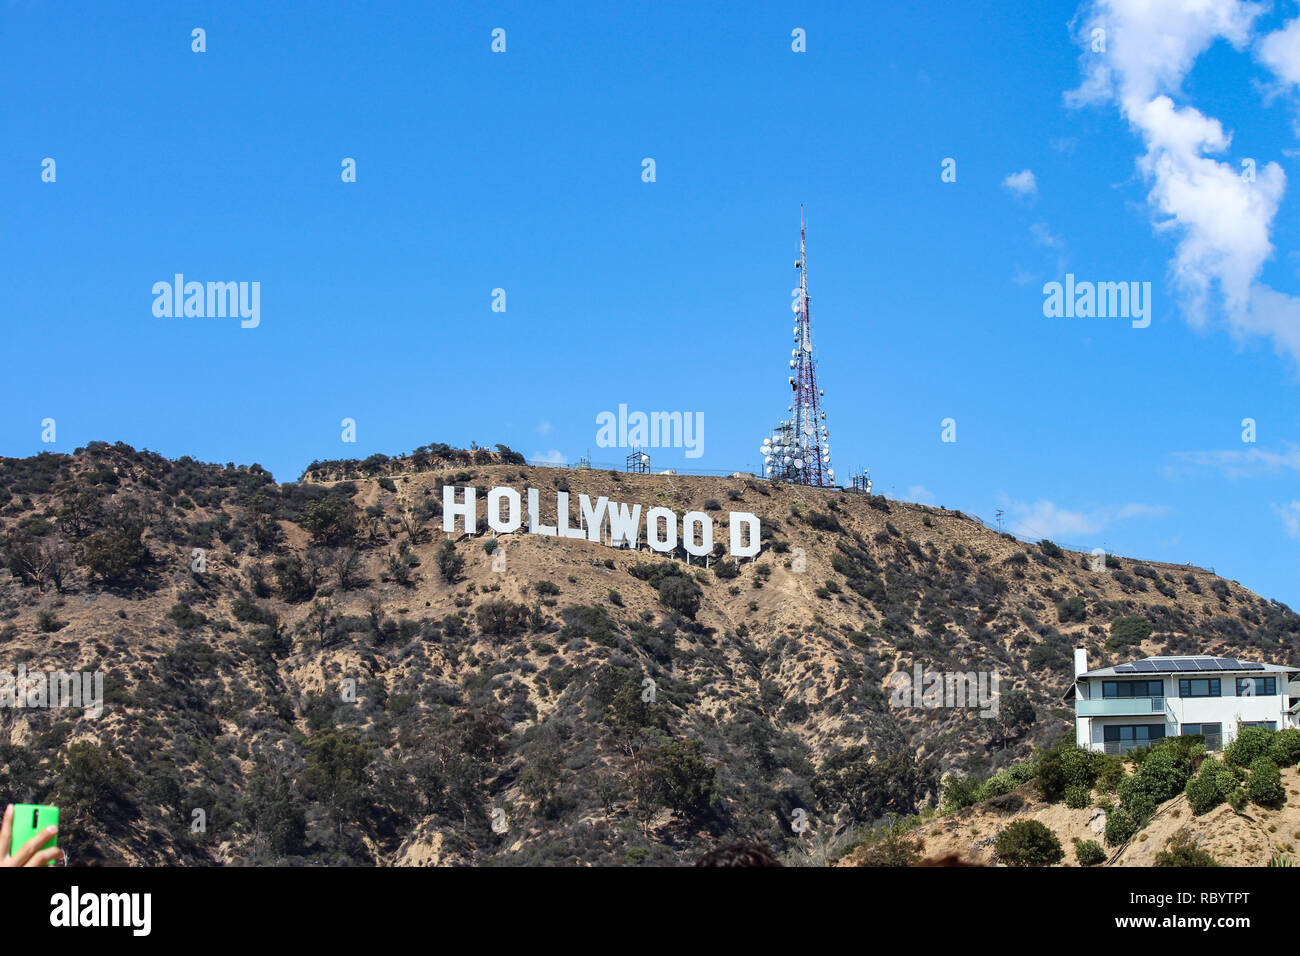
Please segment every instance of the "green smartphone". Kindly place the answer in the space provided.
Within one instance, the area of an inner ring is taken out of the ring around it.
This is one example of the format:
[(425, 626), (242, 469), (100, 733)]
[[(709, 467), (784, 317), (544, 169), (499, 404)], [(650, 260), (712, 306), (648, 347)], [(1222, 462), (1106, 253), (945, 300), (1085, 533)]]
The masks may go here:
[[(58, 825), (59, 811), (56, 806), (17, 804), (14, 808), (10, 855), (17, 853), (26, 843), (47, 827)], [(57, 835), (52, 837), (39, 849), (47, 849), (57, 845)], [(50, 866), (55, 865), (55, 861), (51, 860), (45, 865)]]

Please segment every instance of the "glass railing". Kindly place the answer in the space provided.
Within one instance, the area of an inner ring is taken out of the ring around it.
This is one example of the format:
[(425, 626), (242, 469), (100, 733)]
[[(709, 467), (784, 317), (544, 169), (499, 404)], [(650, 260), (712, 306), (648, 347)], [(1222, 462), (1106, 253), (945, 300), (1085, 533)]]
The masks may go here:
[(1077, 716), (1131, 716), (1151, 714), (1163, 714), (1166, 708), (1165, 697), (1155, 697), (1112, 698), (1096, 700), (1076, 700)]

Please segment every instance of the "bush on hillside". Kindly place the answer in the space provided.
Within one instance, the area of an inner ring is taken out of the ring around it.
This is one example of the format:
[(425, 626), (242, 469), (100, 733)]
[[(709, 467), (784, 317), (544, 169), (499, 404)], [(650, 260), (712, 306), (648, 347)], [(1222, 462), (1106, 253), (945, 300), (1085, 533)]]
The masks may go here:
[(1137, 825), (1130, 813), (1123, 808), (1112, 808), (1106, 815), (1105, 836), (1105, 841), (1108, 846), (1115, 847), (1120, 845), (1132, 837), (1137, 830)]
[(1224, 755), (1226, 760), (1240, 767), (1249, 767), (1253, 761), (1269, 753), (1274, 732), (1262, 727), (1248, 727), (1244, 726), (1239, 728), (1237, 738), (1226, 748)]
[(1165, 849), (1157, 854), (1153, 865), (1163, 867), (1215, 867), (1219, 865), (1209, 853), (1198, 846), (1185, 829), (1179, 831), (1167, 841)]
[(996, 836), (995, 851), (999, 862), (1012, 866), (1049, 866), (1060, 862), (1064, 855), (1060, 841), (1048, 827), (1036, 820), (1019, 820), (1009, 824)]
[(1280, 767), (1289, 766), (1294, 767), (1300, 760), (1300, 728), (1287, 728), (1278, 731), (1273, 735), (1269, 751), (1269, 757)]
[(1277, 765), (1268, 757), (1262, 756), (1255, 759), (1250, 766), (1250, 774), (1245, 785), (1246, 794), (1250, 801), (1261, 806), (1276, 807), (1281, 806), (1285, 801), (1286, 794)]
[(1092, 840), (1081, 840), (1075, 843), (1075, 853), (1078, 864), (1082, 867), (1088, 867), (1098, 865), (1105, 861), (1107, 855), (1100, 844)]

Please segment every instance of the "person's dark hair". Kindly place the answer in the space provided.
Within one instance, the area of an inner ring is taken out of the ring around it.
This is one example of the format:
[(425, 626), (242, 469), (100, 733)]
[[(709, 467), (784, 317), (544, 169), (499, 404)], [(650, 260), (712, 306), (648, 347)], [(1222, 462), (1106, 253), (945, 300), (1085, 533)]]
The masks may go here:
[(778, 867), (783, 866), (772, 854), (766, 845), (752, 841), (739, 841), (712, 849), (699, 859), (695, 865), (705, 867), (728, 867), (739, 866)]
[(966, 860), (956, 853), (950, 853), (929, 857), (921, 860), (915, 865), (921, 867), (979, 867), (983, 864)]

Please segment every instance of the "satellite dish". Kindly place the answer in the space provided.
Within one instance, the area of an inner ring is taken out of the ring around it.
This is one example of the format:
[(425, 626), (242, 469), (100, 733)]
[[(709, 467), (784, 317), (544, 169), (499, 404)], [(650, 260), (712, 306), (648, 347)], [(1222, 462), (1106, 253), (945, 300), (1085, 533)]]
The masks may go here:
[(810, 423), (805, 423), (803, 427), (803, 434), (810, 436), (814, 433), (814, 426)]
[(790, 368), (795, 368), (796, 366), (796, 361), (793, 359), (791, 359), (789, 364)]
[(792, 358), (796, 357), (798, 353), (798, 349), (792, 349), (792, 350), (791, 354)]
[(794, 462), (794, 466), (796, 470), (802, 469), (803, 465), (804, 464), (802, 460), (796, 459)]
[(650, 459), (648, 455), (642, 454), (641, 459), (642, 463), (648, 464)]
[(824, 388), (823, 390), (819, 390), (819, 396), (824, 396)]

